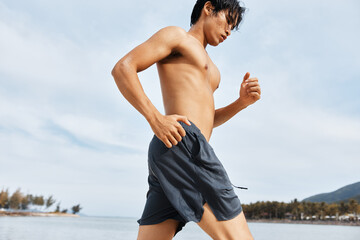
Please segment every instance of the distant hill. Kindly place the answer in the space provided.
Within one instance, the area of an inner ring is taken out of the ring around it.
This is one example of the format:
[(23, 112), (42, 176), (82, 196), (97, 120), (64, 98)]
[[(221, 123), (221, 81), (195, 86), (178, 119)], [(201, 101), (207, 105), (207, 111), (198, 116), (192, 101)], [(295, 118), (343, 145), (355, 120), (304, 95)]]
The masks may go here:
[(360, 182), (358, 182), (343, 187), (335, 191), (329, 193), (325, 193), (319, 194), (303, 199), (302, 201), (313, 202), (321, 202), (332, 203), (344, 201), (345, 202), (352, 198), (355, 199), (359, 202), (360, 202)]

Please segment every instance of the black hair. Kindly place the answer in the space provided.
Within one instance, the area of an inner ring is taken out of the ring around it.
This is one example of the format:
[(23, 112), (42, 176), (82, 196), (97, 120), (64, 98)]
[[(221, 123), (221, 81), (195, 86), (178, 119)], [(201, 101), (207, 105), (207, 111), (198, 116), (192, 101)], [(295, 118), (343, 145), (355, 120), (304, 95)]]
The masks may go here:
[(221, 11), (226, 10), (228, 10), (228, 21), (233, 24), (233, 29), (234, 29), (238, 30), (240, 22), (242, 21), (245, 10), (245, 7), (241, 7), (239, 1), (237, 0), (197, 0), (193, 9), (193, 11), (191, 17), (191, 22), (190, 26), (194, 25), (199, 19), (201, 15), (202, 9), (203, 9), (206, 2), (210, 1), (212, 5), (214, 7), (213, 11), (215, 15), (216, 14)]

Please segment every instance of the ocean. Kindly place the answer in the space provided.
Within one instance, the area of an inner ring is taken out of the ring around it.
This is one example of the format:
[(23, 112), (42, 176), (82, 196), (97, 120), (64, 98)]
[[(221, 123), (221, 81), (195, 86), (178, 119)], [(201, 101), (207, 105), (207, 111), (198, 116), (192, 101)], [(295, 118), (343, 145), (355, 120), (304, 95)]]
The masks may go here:
[[(76, 218), (66, 217), (0, 217), (0, 240), (97, 240), (135, 240), (137, 236), (138, 225), (135, 218), (105, 217), (80, 217)], [(249, 227), (253, 235), (256, 240), (360, 240), (360, 226), (355, 226), (314, 225), (308, 224), (293, 224), (271, 223), (249, 223)], [(175, 236), (174, 240), (212, 240), (196, 224), (191, 222), (186, 225), (181, 232)]]

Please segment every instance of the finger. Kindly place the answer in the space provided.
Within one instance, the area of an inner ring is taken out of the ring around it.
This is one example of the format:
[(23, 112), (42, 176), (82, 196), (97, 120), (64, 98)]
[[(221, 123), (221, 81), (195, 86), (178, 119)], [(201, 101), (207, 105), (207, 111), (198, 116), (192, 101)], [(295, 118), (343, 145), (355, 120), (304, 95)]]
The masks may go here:
[(183, 137), (185, 137), (186, 133), (186, 132), (183, 127), (179, 124), (178, 126), (178, 130), (179, 134)]
[(258, 78), (254, 77), (256, 78), (248, 78), (245, 82), (249, 83), (250, 82), (258, 82)]
[(166, 146), (166, 147), (171, 148), (172, 146), (171, 142), (166, 138), (165, 138), (162, 140), (163, 142)]
[(261, 99), (260, 98), (260, 94), (256, 92), (253, 92), (249, 93), (249, 95), (257, 100)]
[(250, 92), (256, 92), (260, 93), (261, 91), (260, 87), (250, 87), (252, 88), (248, 88), (247, 91)]
[(257, 83), (259, 82), (249, 82), (251, 83), (247, 83), (246, 86), (247, 88), (254, 87), (259, 87), (261, 86)]
[(251, 73), (247, 72), (244, 77), (243, 80), (243, 81), (247, 80), (250, 76), (250, 74)]
[(190, 121), (188, 120), (186, 116), (183, 116), (177, 115), (177, 119), (179, 122), (179, 120), (183, 122), (189, 126), (191, 125)]
[(178, 143), (178, 142), (175, 138), (174, 136), (170, 135), (169, 137), (168, 135), (168, 139), (172, 144), (173, 145), (177, 145)]
[(246, 91), (249, 93), (255, 91), (260, 92), (261, 90), (260, 86), (257, 84), (248, 84), (246, 87)]
[[(177, 125), (175, 129), (174, 127), (174, 130), (171, 130), (171, 134), (175, 139), (177, 142), (180, 142), (182, 138), (178, 131)], [(177, 124), (181, 125), (178, 123), (177, 123)]]
[(180, 142), (182, 139), (181, 135), (177, 132), (176, 131), (173, 135), (177, 141), (178, 142)]

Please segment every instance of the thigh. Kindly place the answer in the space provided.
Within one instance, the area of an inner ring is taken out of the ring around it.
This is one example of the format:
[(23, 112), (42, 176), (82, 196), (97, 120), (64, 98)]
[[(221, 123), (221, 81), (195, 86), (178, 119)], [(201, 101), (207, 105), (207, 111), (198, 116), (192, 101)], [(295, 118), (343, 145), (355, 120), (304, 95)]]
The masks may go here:
[(214, 239), (219, 240), (230, 240), (228, 239), (235, 240), (253, 240), (253, 238), (248, 227), (243, 211), (238, 215), (230, 220), (222, 221), (218, 221), (206, 202), (203, 207), (204, 207), (204, 212), (200, 222), (198, 224), (208, 235)]
[(169, 219), (167, 220), (162, 222), (158, 224), (148, 225), (143, 225), (139, 226), (139, 230), (137, 240), (169, 240), (173, 238), (178, 227), (179, 223), (179, 221), (173, 219)]

